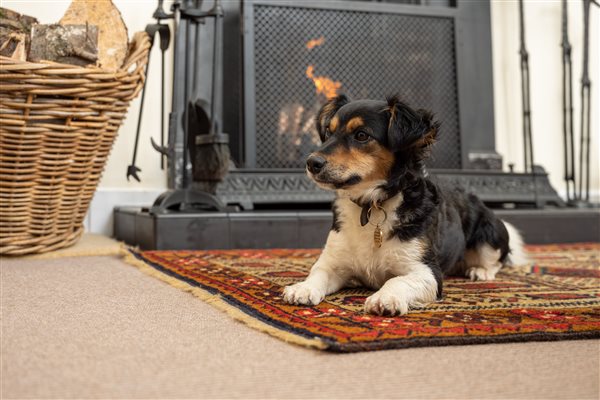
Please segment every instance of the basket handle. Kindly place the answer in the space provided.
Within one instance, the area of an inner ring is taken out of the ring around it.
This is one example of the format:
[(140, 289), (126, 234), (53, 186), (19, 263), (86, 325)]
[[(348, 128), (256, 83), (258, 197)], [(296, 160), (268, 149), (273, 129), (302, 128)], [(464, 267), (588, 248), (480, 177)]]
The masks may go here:
[(121, 69), (127, 71), (129, 71), (135, 64), (135, 72), (141, 69), (144, 69), (148, 59), (148, 53), (151, 46), (149, 37), (146, 32), (141, 31), (134, 34), (134, 36), (130, 44), (127, 57)]

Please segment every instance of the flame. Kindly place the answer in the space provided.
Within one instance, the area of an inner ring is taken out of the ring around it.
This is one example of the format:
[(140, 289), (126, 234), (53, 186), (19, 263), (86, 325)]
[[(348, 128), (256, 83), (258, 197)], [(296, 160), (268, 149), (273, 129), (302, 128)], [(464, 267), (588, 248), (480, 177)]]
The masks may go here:
[(322, 45), (325, 41), (325, 38), (322, 36), (317, 39), (313, 39), (309, 40), (306, 44), (306, 48), (309, 50), (313, 49), (314, 47)]
[(338, 92), (341, 87), (341, 82), (333, 80), (327, 77), (323, 76), (314, 76), (314, 65), (309, 65), (306, 70), (306, 76), (312, 80), (315, 86), (317, 94), (323, 94), (329, 99), (337, 96)]

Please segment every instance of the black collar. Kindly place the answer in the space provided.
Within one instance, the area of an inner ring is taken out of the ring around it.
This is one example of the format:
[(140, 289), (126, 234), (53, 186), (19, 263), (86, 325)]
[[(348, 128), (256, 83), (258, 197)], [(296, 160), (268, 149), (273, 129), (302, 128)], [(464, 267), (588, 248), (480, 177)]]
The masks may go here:
[[(353, 199), (350, 200), (363, 210), (361, 210), (360, 220), (361, 226), (365, 226), (369, 221), (369, 211), (373, 206), (375, 202), (371, 203), (362, 203), (357, 200)], [(386, 198), (385, 200), (379, 201), (375, 204), (379, 207), (382, 207), (384, 202), (388, 199)]]

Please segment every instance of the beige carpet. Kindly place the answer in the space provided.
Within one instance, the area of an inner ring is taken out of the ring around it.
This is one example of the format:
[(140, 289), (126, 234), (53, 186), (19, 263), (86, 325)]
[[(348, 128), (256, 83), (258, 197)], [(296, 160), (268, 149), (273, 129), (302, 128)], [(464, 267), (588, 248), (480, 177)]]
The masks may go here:
[[(71, 246), (46, 253), (28, 255), (19, 258), (24, 259), (47, 259), (69, 257), (88, 256), (92, 255), (97, 256), (116, 255), (121, 253), (125, 245), (122, 243), (108, 237), (99, 234), (85, 233), (78, 242)], [(9, 258), (18, 259), (14, 257), (7, 257)]]
[(600, 341), (580, 341), (425, 348), (339, 355), (307, 349), (287, 344), (238, 323), (194, 297), (146, 275), (114, 256), (44, 259), (2, 259), (0, 272), (2, 333), (1, 392), (2, 399), (21, 398), (353, 398), (473, 398), (598, 399), (600, 392)]

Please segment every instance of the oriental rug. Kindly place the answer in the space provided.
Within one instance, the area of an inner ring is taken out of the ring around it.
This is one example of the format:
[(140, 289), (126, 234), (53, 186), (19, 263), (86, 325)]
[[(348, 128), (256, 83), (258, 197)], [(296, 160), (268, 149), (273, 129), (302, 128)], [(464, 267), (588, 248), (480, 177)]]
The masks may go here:
[(455, 277), (445, 279), (443, 300), (397, 318), (364, 314), (362, 309), (365, 299), (373, 292), (364, 288), (346, 289), (329, 296), (318, 306), (297, 306), (285, 304), (281, 299), (284, 286), (302, 281), (306, 276), (321, 250), (274, 249), (269, 250), (169, 251), (153, 251), (133, 252), (128, 256), (129, 261), (148, 273), (182, 289), (189, 291), (251, 326), (289, 342), (336, 352), (351, 352), (429, 346), (596, 338), (600, 337), (600, 243), (582, 243), (578, 244), (527, 246), (532, 261), (531, 265), (503, 268), (494, 281), (481, 282)]

